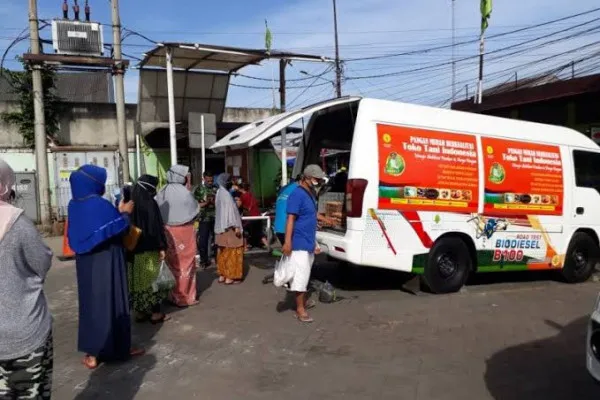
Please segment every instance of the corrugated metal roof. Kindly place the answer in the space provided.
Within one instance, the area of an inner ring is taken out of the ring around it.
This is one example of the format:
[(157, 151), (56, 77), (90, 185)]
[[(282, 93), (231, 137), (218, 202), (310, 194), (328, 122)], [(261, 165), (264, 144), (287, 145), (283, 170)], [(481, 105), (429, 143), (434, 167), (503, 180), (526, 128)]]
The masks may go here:
[[(113, 83), (111, 74), (106, 72), (71, 72), (67, 73), (56, 73), (56, 87), (58, 96), (65, 102), (96, 103), (110, 103), (114, 102), (114, 98)], [(18, 101), (18, 97), (4, 75), (0, 75), (0, 101)]]
[(274, 50), (269, 52), (265, 49), (251, 49), (193, 43), (159, 43), (155, 48), (146, 53), (144, 58), (139, 67), (156, 67), (165, 68), (167, 50), (171, 49), (173, 68), (192, 70), (218, 71), (229, 73), (237, 71), (246, 66), (256, 64), (268, 58), (279, 59), (331, 62), (333, 61), (325, 57), (305, 54), (286, 52)]
[(451, 108), (455, 110), (474, 112), (481, 112), (550, 100), (568, 97), (586, 93), (595, 93), (600, 92), (600, 74), (586, 76), (565, 80), (557, 80), (538, 85), (534, 84), (522, 88), (519, 84), (519, 89), (492, 94), (488, 96), (484, 96), (482, 104), (474, 104), (472, 99), (453, 103)]

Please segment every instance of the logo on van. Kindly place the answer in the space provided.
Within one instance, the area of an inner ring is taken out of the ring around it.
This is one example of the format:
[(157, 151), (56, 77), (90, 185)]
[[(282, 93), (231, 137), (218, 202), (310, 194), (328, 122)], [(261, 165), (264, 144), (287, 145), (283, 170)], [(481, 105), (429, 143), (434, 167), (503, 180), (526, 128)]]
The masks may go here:
[(404, 172), (405, 168), (405, 161), (403, 157), (395, 152), (391, 152), (387, 158), (385, 166), (385, 173), (392, 176), (400, 176)]
[(488, 178), (490, 182), (496, 184), (500, 184), (504, 181), (506, 177), (506, 173), (504, 168), (501, 164), (497, 163), (493, 163), (490, 169), (489, 177)]

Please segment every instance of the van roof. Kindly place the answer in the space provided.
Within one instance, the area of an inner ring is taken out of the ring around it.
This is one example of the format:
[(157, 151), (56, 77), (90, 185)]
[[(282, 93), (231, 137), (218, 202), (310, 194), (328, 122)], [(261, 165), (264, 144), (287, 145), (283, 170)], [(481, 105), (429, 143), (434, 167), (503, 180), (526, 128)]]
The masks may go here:
[(599, 146), (590, 138), (575, 130), (564, 127), (490, 116), (460, 111), (451, 110), (371, 98), (360, 99), (359, 116), (367, 115), (367, 119), (384, 123), (398, 124), (437, 129), (461, 133), (474, 133), (489, 136), (528, 141), (593, 149), (598, 150)]

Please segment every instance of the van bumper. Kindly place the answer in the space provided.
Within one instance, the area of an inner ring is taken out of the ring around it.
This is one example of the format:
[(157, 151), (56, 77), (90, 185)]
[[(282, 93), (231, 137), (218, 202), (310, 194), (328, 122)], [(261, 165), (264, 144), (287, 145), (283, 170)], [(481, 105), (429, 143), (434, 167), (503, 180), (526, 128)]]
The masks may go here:
[(361, 248), (362, 238), (363, 234), (362, 231), (357, 231), (347, 230), (345, 234), (326, 232), (317, 232), (317, 241), (321, 249), (322, 253), (326, 254), (338, 260), (344, 261), (353, 264), (361, 264), (362, 259)]

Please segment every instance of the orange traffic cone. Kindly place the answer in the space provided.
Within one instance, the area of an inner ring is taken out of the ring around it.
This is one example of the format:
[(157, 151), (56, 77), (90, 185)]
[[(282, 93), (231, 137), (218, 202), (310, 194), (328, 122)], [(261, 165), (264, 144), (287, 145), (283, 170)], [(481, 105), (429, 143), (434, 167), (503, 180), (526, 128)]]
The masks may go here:
[(75, 257), (75, 253), (73, 251), (70, 247), (68, 241), (67, 233), (68, 231), (68, 221), (66, 221), (64, 225), (63, 240), (62, 252), (62, 256), (58, 257), (61, 261), (64, 261), (72, 259)]

